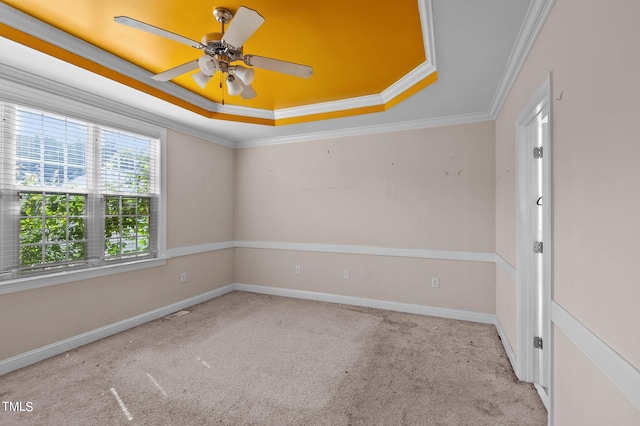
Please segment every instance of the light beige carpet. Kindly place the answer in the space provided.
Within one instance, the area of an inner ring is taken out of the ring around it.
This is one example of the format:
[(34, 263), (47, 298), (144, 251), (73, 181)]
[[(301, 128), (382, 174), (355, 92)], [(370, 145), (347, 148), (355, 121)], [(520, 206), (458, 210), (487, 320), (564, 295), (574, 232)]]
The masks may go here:
[(20, 412), (0, 410), (0, 425), (437, 425), (546, 425), (547, 414), (533, 386), (518, 381), (511, 369), (494, 326), (372, 309), (240, 292), (235, 292), (188, 309), (191, 313), (171, 320), (160, 319), (0, 377), (0, 401), (31, 403), (32, 410)]

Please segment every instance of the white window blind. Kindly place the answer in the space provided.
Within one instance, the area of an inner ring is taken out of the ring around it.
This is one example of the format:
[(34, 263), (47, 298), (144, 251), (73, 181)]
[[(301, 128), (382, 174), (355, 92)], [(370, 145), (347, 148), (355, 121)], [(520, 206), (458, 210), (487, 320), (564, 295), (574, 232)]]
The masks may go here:
[(47, 112), (0, 102), (0, 134), (2, 139), (0, 168), (1, 212), (0, 277), (4, 279), (16, 278), (26, 274), (53, 272), (62, 269), (101, 265), (110, 262), (127, 261), (155, 256), (157, 251), (159, 188), (159, 139)]

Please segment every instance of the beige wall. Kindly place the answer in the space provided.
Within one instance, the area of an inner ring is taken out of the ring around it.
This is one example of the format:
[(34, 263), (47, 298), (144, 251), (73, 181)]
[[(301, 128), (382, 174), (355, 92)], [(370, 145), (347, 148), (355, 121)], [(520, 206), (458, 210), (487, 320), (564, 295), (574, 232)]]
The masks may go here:
[(406, 248), (494, 252), (494, 179), (493, 122), (444, 127), (238, 150), (236, 160), (236, 240), (301, 242), (362, 245)]
[[(195, 255), (176, 257), (168, 260), (165, 266), (8, 294), (0, 296), (0, 360), (14, 356), (126, 319), (184, 300), (233, 283), (234, 277), (234, 248)], [(233, 239), (233, 150), (170, 130), (167, 140), (168, 249), (172, 248)], [(188, 272), (188, 283), (180, 283), (180, 272)]]
[[(637, 42), (640, 38), (640, 5), (637, 1), (587, 2), (576, 0), (557, 0), (549, 17), (496, 122), (496, 251), (515, 267), (515, 120), (549, 72), (553, 72), (553, 98), (552, 102), (554, 197), (553, 217), (554, 235), (554, 300), (636, 368), (640, 367), (640, 323), (638, 272), (640, 199), (637, 195), (640, 179), (638, 129), (640, 82), (640, 58), (637, 54)], [(555, 370), (556, 391), (554, 400), (558, 415), (557, 425), (577, 424), (571, 421), (572, 407), (579, 407), (584, 418), (598, 418), (600, 408), (581, 392), (572, 392), (585, 384), (585, 377), (592, 377), (595, 366), (582, 362), (564, 371), (574, 352), (559, 339), (553, 353), (558, 361)], [(507, 275), (498, 278), (498, 320), (507, 328), (514, 319), (502, 305), (513, 299), (511, 285), (516, 285)], [(617, 424), (638, 424), (635, 418)], [(618, 393), (609, 398), (625, 398)]]
[(181, 133), (169, 130), (168, 135), (169, 142), (167, 148), (167, 169), (166, 173), (168, 204), (167, 214), (168, 218), (167, 247), (172, 248), (233, 240), (234, 204), (234, 150)]
[[(332, 253), (322, 253), (281, 250), (247, 249), (236, 249), (236, 281), (243, 284), (250, 284), (394, 302), (482, 313), (495, 314), (494, 265), (490, 263), (470, 262)], [(432, 276), (439, 277), (441, 288), (432, 288), (431, 280)], [(301, 266), (301, 275), (295, 275), (294, 269), (296, 265)], [(350, 279), (345, 279), (342, 272), (349, 269)]]
[[(391, 248), (466, 251), (494, 253), (494, 179), (493, 122), (480, 123), (263, 147), (241, 149), (236, 152), (236, 240), (373, 246)], [(331, 254), (278, 251), (263, 249), (237, 249), (236, 280), (241, 283), (274, 286), (491, 313), (495, 312), (495, 270), (492, 263), (421, 259), (390, 259), (378, 256), (354, 256)], [(304, 257), (303, 274), (295, 277), (294, 268), (298, 257)], [(430, 288), (433, 275), (441, 278), (441, 289)], [(354, 269), (351, 280), (343, 280), (343, 269)]]
[(555, 366), (555, 391), (558, 396), (555, 412), (555, 425), (570, 425), (591, 426), (614, 425), (640, 425), (640, 412), (585, 355), (562, 331), (556, 328), (555, 333), (556, 356), (554, 360)]

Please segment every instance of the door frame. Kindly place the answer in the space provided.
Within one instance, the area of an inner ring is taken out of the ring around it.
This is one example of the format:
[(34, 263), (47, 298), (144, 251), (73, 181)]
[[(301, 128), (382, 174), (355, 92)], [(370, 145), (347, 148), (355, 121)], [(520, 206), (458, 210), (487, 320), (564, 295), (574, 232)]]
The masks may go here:
[[(542, 297), (543, 349), (544, 382), (550, 390), (552, 382), (552, 349), (553, 341), (550, 312), (552, 296), (552, 241), (552, 203), (553, 199), (552, 188), (552, 165), (551, 160), (552, 148), (552, 113), (551, 106), (552, 76), (550, 72), (518, 117), (516, 124), (516, 144), (517, 178), (516, 188), (517, 216), (516, 242), (517, 256), (517, 358), (516, 373), (519, 379), (527, 382), (539, 383), (536, 359), (536, 350), (533, 345), (535, 334), (535, 290), (531, 282), (533, 268), (532, 219), (531, 208), (533, 202), (530, 185), (533, 165), (532, 137), (529, 126), (543, 109), (548, 113), (549, 121), (546, 131), (546, 144), (542, 155), (543, 189), (545, 196), (542, 203), (543, 215), (543, 261), (544, 265)], [(547, 392), (539, 387), (538, 391)]]

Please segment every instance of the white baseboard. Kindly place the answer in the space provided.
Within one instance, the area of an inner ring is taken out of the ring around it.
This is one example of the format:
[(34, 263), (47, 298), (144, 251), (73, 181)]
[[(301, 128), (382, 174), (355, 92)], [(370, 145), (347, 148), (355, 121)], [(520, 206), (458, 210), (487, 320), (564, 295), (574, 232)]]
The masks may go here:
[(236, 283), (234, 289), (239, 291), (243, 291), (287, 297), (294, 298), (320, 301), (388, 310), (423, 315), (467, 321), (488, 324), (495, 324), (495, 315), (491, 314), (420, 305), (402, 303), (340, 295), (282, 288), (254, 285), (248, 284)]
[(505, 332), (497, 318), (496, 317), (495, 324), (496, 328), (499, 335), (508, 358), (511, 364), (513, 370), (516, 372), (517, 356), (512, 347)]
[(234, 285), (231, 284), (224, 287), (216, 289), (188, 299), (127, 319), (42, 347), (4, 360), (0, 361), (0, 375), (16, 370), (98, 340), (165, 316), (172, 313), (223, 295), (234, 290)]
[(534, 383), (534, 386), (540, 398), (548, 413), (550, 413), (551, 412), (550, 407), (550, 399), (545, 388), (539, 385)]
[(331, 294), (272, 287), (235, 283), (158, 309), (93, 330), (13, 357), (0, 361), (0, 376), (5, 374), (98, 340), (118, 333), (189, 307), (221, 296), (235, 290), (294, 298), (321, 301), (333, 303), (366, 307), (473, 322), (488, 324), (497, 324), (495, 315), (491, 314), (395, 302)]

